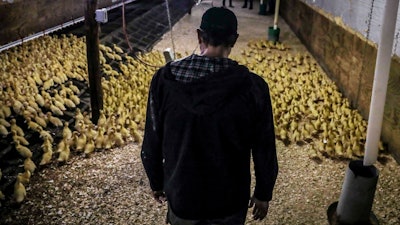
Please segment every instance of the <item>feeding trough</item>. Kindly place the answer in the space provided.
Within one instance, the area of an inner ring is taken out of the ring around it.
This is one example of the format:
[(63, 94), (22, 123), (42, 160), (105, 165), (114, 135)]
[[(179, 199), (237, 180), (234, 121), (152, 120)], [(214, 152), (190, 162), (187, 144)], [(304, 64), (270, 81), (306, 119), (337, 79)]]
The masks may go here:
[(260, 0), (259, 10), (258, 14), (261, 15), (265, 15), (267, 14), (266, 9), (266, 5), (263, 0)]
[(351, 161), (346, 172), (344, 182), (339, 200), (339, 202), (336, 202), (330, 205), (327, 212), (328, 216), (329, 224), (334, 225), (354, 224), (375, 225), (379, 224), (377, 219), (371, 210), (372, 208), (374, 196), (379, 175), (377, 168), (373, 165), (369, 166), (364, 166), (362, 160), (357, 160), (355, 161)]
[(277, 0), (276, 3), (275, 7), (274, 24), (273, 26), (268, 28), (268, 39), (269, 41), (273, 41), (275, 43), (279, 41), (280, 28), (279, 28), (277, 24), (278, 24), (278, 20), (279, 10), (280, 0)]

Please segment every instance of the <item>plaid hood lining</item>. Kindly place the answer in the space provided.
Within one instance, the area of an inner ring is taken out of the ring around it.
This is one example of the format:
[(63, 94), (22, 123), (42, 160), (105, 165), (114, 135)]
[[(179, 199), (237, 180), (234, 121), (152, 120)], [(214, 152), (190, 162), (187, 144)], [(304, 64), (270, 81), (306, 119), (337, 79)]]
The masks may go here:
[(238, 65), (237, 61), (227, 58), (221, 58), (202, 56), (193, 54), (189, 56), (172, 62), (171, 61), (170, 67), (171, 69), (171, 73), (175, 76), (175, 80), (186, 83), (188, 83), (211, 74), (224, 70), (232, 66)]

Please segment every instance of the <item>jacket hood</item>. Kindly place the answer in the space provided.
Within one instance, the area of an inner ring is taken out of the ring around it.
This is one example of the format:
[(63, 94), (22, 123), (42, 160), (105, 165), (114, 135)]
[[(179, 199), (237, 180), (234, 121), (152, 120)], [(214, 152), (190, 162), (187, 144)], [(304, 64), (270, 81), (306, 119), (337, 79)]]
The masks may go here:
[(187, 83), (176, 80), (176, 76), (171, 71), (170, 63), (164, 69), (166, 69), (165, 79), (166, 91), (170, 91), (173, 97), (173, 101), (180, 101), (175, 103), (177, 103), (190, 112), (201, 115), (207, 114), (211, 114), (230, 102), (232, 98), (249, 90), (251, 86), (251, 81), (249, 75), (249, 70), (244, 66), (236, 64), (225, 69), (207, 75)]

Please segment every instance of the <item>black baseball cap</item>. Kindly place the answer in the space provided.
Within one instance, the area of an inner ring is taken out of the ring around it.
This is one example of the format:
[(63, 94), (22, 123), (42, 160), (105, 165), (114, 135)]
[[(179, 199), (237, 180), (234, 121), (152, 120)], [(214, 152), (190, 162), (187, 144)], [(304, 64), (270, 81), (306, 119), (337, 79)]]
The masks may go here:
[(228, 35), (236, 35), (237, 33), (237, 19), (234, 13), (230, 10), (226, 8), (222, 7), (213, 7), (209, 9), (203, 14), (201, 22), (200, 29), (206, 32), (217, 33)]

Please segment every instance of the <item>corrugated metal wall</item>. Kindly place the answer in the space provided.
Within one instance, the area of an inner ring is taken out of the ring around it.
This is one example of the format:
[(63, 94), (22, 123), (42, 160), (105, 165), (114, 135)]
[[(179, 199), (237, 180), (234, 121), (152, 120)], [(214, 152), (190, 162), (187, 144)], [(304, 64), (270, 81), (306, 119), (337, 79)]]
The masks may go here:
[[(386, 0), (301, 0), (310, 5), (321, 9), (332, 16), (341, 18), (344, 24), (356, 31), (375, 43), (379, 43), (379, 37), (381, 29), (384, 7)], [(397, 19), (393, 51), (396, 55), (400, 56), (400, 10)]]

